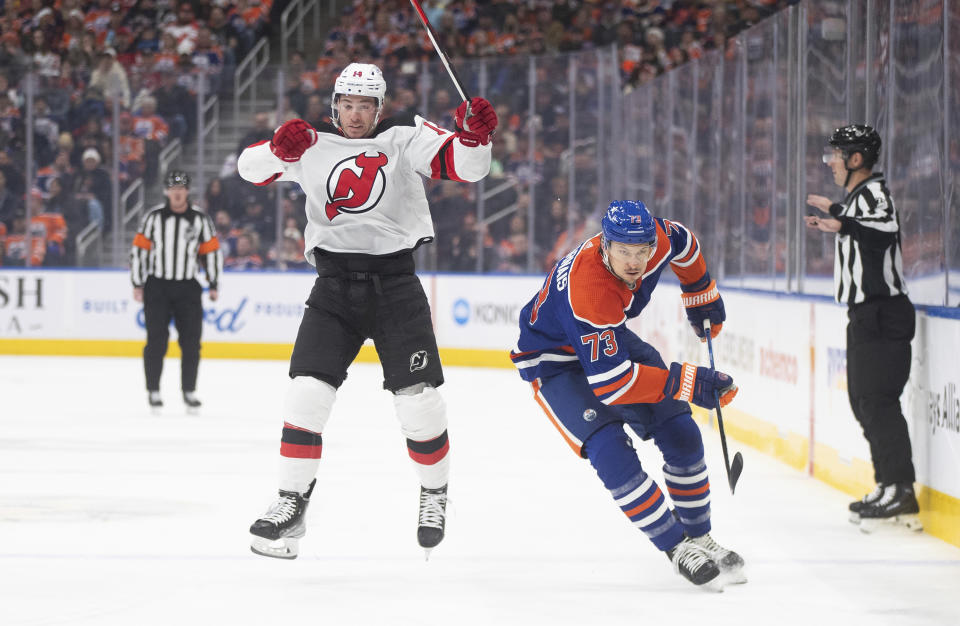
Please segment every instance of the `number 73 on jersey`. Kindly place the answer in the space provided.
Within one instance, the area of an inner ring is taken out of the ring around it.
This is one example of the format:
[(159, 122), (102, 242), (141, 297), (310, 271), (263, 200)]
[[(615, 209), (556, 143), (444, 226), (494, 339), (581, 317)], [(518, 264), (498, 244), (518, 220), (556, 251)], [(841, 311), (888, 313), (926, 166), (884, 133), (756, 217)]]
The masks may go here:
[(618, 347), (613, 330), (608, 329), (598, 333), (597, 332), (583, 335), (580, 338), (582, 344), (590, 346), (591, 363), (598, 360), (601, 347), (605, 356), (609, 357), (615, 355), (618, 351)]

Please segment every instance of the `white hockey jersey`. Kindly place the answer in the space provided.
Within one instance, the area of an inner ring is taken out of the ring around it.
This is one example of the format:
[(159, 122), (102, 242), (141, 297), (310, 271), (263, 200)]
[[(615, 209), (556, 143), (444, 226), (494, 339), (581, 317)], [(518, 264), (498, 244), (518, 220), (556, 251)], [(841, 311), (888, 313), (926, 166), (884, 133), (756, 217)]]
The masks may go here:
[(371, 137), (355, 139), (344, 137), (331, 123), (317, 127), (318, 139), (296, 163), (285, 163), (272, 153), (266, 141), (245, 148), (237, 161), (240, 176), (256, 185), (265, 185), (276, 180), (298, 182), (306, 195), (306, 213), (308, 221), (305, 231), (306, 258), (314, 266), (313, 249), (317, 247), (330, 252), (384, 255), (415, 249), (419, 244), (433, 241), (434, 231), (421, 176), (474, 183), (488, 174), (491, 160), (492, 145), (465, 147), (453, 133), (417, 116), (397, 116), (382, 120)]

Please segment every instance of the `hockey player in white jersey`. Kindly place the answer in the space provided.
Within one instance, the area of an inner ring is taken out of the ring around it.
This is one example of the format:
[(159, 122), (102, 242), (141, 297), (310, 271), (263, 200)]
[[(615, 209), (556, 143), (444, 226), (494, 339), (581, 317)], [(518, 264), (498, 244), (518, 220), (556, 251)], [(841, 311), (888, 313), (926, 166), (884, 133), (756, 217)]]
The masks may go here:
[(491, 160), (491, 139), (498, 122), (492, 106), (482, 97), (461, 103), (455, 114), (457, 129), (451, 132), (415, 115), (381, 118), (387, 84), (376, 65), (351, 63), (338, 76), (331, 102), (333, 123), (314, 128), (298, 118), (279, 126), (272, 139), (247, 147), (238, 158), (238, 171), (243, 178), (260, 186), (277, 180), (298, 182), (307, 196), (306, 256), (318, 273), (299, 329), (290, 363), (291, 382), (284, 401), (279, 498), (251, 527), (253, 552), (266, 556), (296, 558), (298, 541), (305, 533), (304, 515), (314, 488), (322, 450), (322, 435), (338, 389), (365, 339), (372, 338), (382, 364), (385, 388), (393, 393), (396, 416), (421, 483), (418, 542), (429, 553), (444, 537), (449, 458), (445, 404), (436, 388), (444, 382), (428, 303), (414, 268), (413, 250), (435, 237), (421, 176), (475, 183), (487, 175)]

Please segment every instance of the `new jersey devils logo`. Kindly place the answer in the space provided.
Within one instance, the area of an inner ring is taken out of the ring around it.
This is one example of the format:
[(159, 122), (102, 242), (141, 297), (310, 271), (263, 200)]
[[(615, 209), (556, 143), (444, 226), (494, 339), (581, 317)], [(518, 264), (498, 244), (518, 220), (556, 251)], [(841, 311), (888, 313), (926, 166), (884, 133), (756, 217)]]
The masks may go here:
[(385, 190), (385, 176), (383, 170), (388, 161), (387, 155), (379, 151), (376, 156), (369, 156), (364, 153), (344, 159), (334, 167), (327, 181), (327, 191), (328, 201), (325, 206), (327, 218), (331, 220), (341, 213), (361, 213), (371, 210), (378, 204)]

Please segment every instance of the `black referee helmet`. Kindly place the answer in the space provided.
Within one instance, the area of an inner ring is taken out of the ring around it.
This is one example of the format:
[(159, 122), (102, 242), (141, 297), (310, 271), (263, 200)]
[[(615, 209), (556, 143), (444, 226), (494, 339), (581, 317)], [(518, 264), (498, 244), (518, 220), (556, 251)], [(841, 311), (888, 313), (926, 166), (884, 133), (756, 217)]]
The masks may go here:
[(877, 162), (882, 143), (879, 133), (870, 126), (859, 124), (852, 124), (835, 129), (828, 143), (834, 148), (841, 150), (844, 154), (845, 160), (858, 151), (862, 154), (866, 167), (871, 167)]
[(189, 188), (190, 184), (190, 177), (184, 170), (170, 170), (167, 174), (165, 180), (165, 187), (168, 188), (176, 186), (183, 186)]

